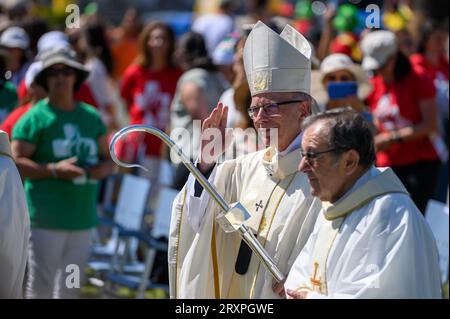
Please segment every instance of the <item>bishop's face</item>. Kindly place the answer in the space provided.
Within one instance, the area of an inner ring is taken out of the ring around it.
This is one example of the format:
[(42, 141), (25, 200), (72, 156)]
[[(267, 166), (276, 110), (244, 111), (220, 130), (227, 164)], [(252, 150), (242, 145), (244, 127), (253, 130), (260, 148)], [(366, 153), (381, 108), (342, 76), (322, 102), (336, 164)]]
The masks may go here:
[[(289, 93), (264, 93), (253, 96), (249, 112), (255, 126), (266, 147), (270, 146), (276, 143), (279, 151), (285, 150), (289, 145), (301, 132), (301, 124), (304, 118), (309, 115), (309, 108), (306, 101), (302, 101), (295, 97), (295, 94)], [(272, 140), (276, 137), (278, 141)]]

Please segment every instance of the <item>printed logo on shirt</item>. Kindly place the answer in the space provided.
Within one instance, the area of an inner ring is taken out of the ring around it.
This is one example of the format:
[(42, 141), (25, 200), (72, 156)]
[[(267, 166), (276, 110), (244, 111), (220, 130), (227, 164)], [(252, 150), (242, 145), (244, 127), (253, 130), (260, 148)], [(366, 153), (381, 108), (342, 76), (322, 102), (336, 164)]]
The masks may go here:
[(171, 96), (169, 93), (161, 92), (161, 88), (159, 83), (155, 81), (148, 81), (144, 86), (144, 91), (136, 96), (136, 103), (139, 109), (145, 112), (144, 119), (144, 124), (154, 126), (160, 128), (165, 129), (168, 124), (170, 115), (169, 111), (171, 100)]
[(63, 127), (64, 134), (64, 138), (60, 139), (57, 139), (52, 142), (53, 153), (56, 158), (67, 158), (76, 156), (80, 163), (84, 163), (88, 164), (93, 165), (97, 164), (98, 160), (98, 150), (97, 145), (95, 140), (91, 138), (82, 137), (77, 126), (73, 124), (65, 124)]
[(377, 106), (374, 112), (374, 115), (378, 120), (381, 124), (384, 130), (393, 130), (413, 125), (412, 122), (405, 118), (400, 114), (400, 110), (398, 105), (391, 100), (389, 95), (387, 93), (378, 100)]

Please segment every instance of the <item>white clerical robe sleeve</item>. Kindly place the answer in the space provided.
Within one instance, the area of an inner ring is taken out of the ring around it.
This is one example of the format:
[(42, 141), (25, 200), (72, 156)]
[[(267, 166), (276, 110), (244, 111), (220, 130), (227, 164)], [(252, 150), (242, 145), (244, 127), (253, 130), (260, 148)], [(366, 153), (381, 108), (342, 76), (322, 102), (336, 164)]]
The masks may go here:
[(356, 211), (349, 216), (344, 231), (347, 244), (338, 242), (330, 264), (330, 269), (334, 269), (333, 274), (330, 279), (330, 297), (337, 298), (440, 298), (440, 286), (437, 251), (435, 242), (430, 230), (423, 217), (408, 196), (401, 194), (390, 194), (373, 201), (362, 209)]
[(14, 163), (11, 158), (0, 155), (0, 298), (21, 298), (25, 268), (27, 260), (27, 254), (29, 235), (29, 218), (28, 211), (25, 199), (24, 191), (20, 177)]

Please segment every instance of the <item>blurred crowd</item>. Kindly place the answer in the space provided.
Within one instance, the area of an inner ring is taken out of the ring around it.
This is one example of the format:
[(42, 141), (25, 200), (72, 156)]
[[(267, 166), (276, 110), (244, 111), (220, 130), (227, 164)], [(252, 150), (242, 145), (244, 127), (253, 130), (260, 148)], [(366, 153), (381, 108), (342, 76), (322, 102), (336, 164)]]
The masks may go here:
[[(278, 32), (290, 23), (309, 40), (314, 48), (311, 95), (322, 110), (349, 106), (362, 113), (372, 124), (377, 152), (377, 166), (391, 166), (407, 188), (420, 211), (424, 214), (430, 198), (448, 203), (449, 38), (448, 25), (448, 2), (401, 0), (371, 1), (310, 1), (228, 0), (196, 1), (191, 24), (182, 29), (175, 19), (143, 21), (139, 6), (127, 8), (119, 24), (114, 24), (96, 2), (80, 5), (79, 27), (67, 27), (65, 18), (57, 8), (77, 1), (53, 1), (53, 7), (46, 7), (37, 0), (0, 1), (0, 129), (8, 133), (12, 141), (13, 154), (25, 185), (32, 227), (31, 263), (27, 291), (28, 297), (51, 296), (56, 268), (66, 263), (87, 264), (91, 242), (91, 230), (97, 225), (96, 206), (103, 197), (105, 177), (120, 173), (136, 174), (155, 182), (160, 179), (160, 163), (170, 159), (169, 150), (157, 137), (136, 132), (121, 140), (116, 149), (119, 158), (126, 162), (139, 163), (149, 169), (149, 173), (138, 170), (121, 171), (109, 161), (108, 144), (113, 134), (127, 124), (147, 124), (170, 134), (193, 162), (197, 158), (200, 136), (194, 122), (204, 120), (220, 100), (229, 107), (228, 127), (253, 130), (248, 109), (251, 99), (243, 64), (243, 46), (252, 25), (260, 20)], [(189, 173), (183, 165), (172, 166), (170, 187), (179, 190), (184, 186)], [(258, 149), (258, 138), (256, 130), (253, 137), (235, 135), (235, 149)], [(192, 140), (177, 139), (173, 130), (184, 128), (192, 134)], [(381, 12), (366, 10), (368, 5), (376, 5)], [(73, 297), (70, 291), (61, 291), (60, 297)], [(53, 247), (54, 254), (49, 254), (48, 247)]]

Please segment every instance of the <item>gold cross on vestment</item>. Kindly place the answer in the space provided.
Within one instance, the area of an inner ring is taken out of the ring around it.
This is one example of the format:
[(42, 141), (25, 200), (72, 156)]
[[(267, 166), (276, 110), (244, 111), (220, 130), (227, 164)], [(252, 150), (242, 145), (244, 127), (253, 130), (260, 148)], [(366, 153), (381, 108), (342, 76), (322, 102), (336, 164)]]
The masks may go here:
[(320, 289), (320, 288), (322, 284), (320, 278), (318, 279), (316, 279), (318, 269), (319, 265), (319, 263), (315, 262), (314, 265), (314, 273), (312, 278), (310, 278), (311, 283), (313, 287), (316, 286)]

